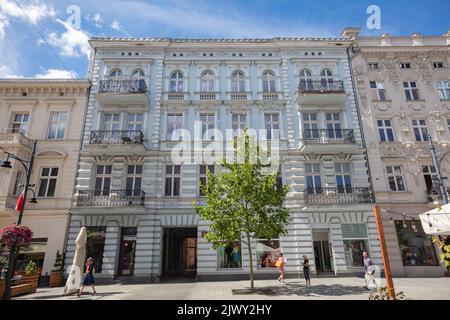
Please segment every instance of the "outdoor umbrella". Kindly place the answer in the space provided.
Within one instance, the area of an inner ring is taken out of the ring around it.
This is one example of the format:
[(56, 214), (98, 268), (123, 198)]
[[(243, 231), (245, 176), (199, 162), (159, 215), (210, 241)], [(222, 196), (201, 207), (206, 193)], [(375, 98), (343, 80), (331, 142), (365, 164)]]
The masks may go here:
[(450, 235), (450, 204), (448, 204), (443, 206), (429, 211), (419, 215), (423, 228), (426, 234), (433, 235)]
[(78, 292), (81, 286), (82, 276), (84, 269), (84, 264), (86, 256), (86, 243), (87, 241), (86, 228), (82, 227), (76, 239), (76, 249), (72, 264), (70, 268), (69, 274), (64, 291), (64, 294), (67, 295), (73, 294)]

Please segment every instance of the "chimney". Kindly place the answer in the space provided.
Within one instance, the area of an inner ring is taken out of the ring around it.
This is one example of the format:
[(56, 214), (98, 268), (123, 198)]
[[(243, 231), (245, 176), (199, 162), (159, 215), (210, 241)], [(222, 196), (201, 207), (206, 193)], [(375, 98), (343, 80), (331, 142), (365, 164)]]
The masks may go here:
[(358, 36), (361, 30), (361, 28), (357, 27), (345, 27), (341, 33), (341, 35), (342, 37), (350, 40), (355, 40)]

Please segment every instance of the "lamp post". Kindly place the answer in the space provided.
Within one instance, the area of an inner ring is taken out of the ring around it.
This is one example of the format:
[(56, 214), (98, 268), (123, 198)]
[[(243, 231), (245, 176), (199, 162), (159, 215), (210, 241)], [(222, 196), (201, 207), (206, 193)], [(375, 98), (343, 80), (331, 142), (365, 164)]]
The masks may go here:
[[(25, 160), (18, 157), (13, 154), (3, 151), (8, 156), (6, 161), (3, 162), (1, 166), (3, 168), (12, 169), (11, 163), (9, 160), (10, 158), (16, 160), (23, 165), (26, 171), (26, 181), (24, 185), (23, 198), (23, 204), (20, 209), (17, 225), (21, 225), (27, 197), (27, 194), (29, 190), (32, 171), (36, 150), (37, 140), (34, 140), (33, 143), (32, 152), (29, 160)], [(3, 300), (10, 300), (11, 296), (11, 280), (14, 267), (16, 262), (17, 256), (17, 246), (13, 245), (10, 249), (8, 264), (6, 268), (5, 291), (3, 296)], [(35, 203), (37, 202), (34, 196), (30, 202)]]
[(435, 184), (437, 184), (439, 192), (440, 197), (441, 197), (444, 204), (448, 204), (449, 203), (447, 193), (445, 189), (443, 181), (445, 178), (441, 176), (440, 166), (443, 159), (446, 155), (450, 153), (450, 151), (445, 152), (444, 154), (440, 156), (439, 160), (435, 148), (432, 141), (431, 135), (428, 135), (429, 147), (431, 153), (433, 164), (436, 170), (436, 179), (434, 179)]

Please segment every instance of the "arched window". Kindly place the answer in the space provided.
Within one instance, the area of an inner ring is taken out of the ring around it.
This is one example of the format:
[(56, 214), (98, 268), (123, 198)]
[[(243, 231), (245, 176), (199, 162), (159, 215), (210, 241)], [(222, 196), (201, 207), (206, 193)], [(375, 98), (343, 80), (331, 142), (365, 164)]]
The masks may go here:
[(122, 70), (120, 69), (113, 69), (110, 73), (110, 78), (114, 78), (121, 77), (122, 75)]
[(211, 71), (207, 71), (201, 76), (200, 87), (200, 91), (203, 92), (214, 92), (214, 86), (215, 78)]
[(274, 92), (276, 91), (275, 84), (275, 77), (274, 73), (270, 71), (266, 71), (263, 75), (262, 82), (263, 88), (263, 92)]
[(132, 78), (143, 79), (145, 76), (145, 72), (141, 69), (138, 69), (134, 70), (132, 74)]
[(177, 71), (177, 72), (172, 73), (170, 77), (170, 92), (183, 92), (184, 90), (183, 74), (181, 72)]
[(334, 80), (332, 71), (328, 69), (323, 69), (321, 72), (321, 86), (324, 88), (328, 88), (326, 89), (332, 88)]
[(313, 88), (313, 84), (312, 75), (311, 71), (307, 69), (302, 69), (300, 72), (300, 89), (303, 90), (309, 90)]
[(245, 77), (243, 73), (239, 71), (232, 73), (231, 87), (231, 91), (234, 92), (244, 92), (245, 90)]

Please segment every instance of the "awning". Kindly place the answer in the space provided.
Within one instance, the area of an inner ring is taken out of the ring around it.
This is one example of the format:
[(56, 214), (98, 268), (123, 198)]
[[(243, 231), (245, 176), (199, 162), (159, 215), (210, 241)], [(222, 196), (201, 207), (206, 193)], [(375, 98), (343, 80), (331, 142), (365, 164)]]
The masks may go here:
[(434, 209), (419, 215), (422, 225), (423, 229), (426, 234), (433, 235), (450, 235), (450, 203), (439, 208)]

